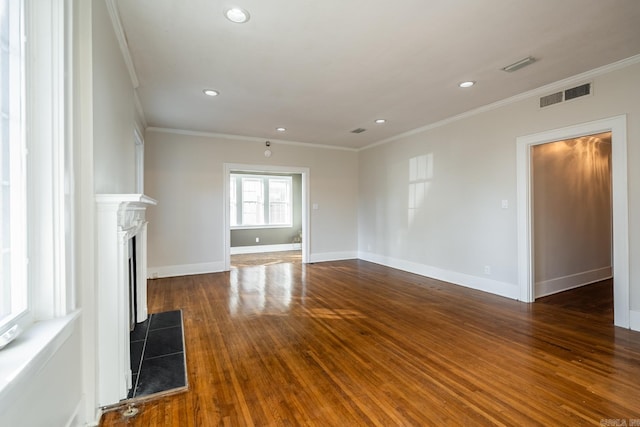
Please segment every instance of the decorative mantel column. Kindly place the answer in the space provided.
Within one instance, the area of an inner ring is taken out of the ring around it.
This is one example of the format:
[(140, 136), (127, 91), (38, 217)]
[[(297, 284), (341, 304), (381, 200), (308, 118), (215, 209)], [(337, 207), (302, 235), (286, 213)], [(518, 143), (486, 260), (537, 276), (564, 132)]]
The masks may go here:
[(97, 337), (98, 387), (98, 406), (105, 406), (114, 404), (125, 398), (132, 384), (130, 360), (129, 315), (129, 275), (130, 239), (136, 237), (137, 314), (137, 322), (144, 321), (147, 317), (147, 222), (145, 218), (146, 208), (158, 202), (142, 194), (97, 194), (96, 199), (96, 236), (97, 298), (96, 305), (98, 313)]

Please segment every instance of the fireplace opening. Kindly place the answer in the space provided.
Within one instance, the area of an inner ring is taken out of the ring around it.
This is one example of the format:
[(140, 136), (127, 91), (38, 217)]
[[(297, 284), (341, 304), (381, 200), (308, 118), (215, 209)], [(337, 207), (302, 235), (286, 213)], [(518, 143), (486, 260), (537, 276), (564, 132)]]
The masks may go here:
[(129, 255), (128, 259), (129, 275), (129, 329), (131, 332), (135, 328), (136, 320), (138, 316), (137, 309), (137, 273), (136, 250), (136, 238), (134, 235), (129, 241)]

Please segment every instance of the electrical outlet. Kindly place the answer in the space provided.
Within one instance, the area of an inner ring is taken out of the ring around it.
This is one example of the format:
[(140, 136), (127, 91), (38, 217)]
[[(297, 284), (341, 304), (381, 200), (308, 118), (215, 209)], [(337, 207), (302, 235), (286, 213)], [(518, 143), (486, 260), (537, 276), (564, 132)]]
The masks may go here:
[(255, 240), (257, 244), (258, 243), (260, 242), (260, 238), (258, 237), (257, 236)]
[(491, 273), (491, 266), (487, 265), (485, 265), (484, 268), (484, 274), (486, 275), (490, 275)]

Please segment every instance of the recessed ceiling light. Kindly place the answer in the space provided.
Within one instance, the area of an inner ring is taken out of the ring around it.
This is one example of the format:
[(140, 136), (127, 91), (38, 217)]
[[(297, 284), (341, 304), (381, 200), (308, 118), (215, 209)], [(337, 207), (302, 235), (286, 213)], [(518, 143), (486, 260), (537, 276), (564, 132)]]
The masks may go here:
[(376, 119), (375, 122), (377, 124), (382, 124), (386, 122), (386, 119)]
[(279, 132), (285, 132), (286, 130), (287, 129), (283, 127), (279, 127), (275, 129)]
[(475, 83), (475, 81), (466, 81), (459, 84), (459, 87), (464, 88), (468, 88), (474, 85)]
[(250, 17), (249, 13), (245, 10), (241, 8), (236, 7), (234, 8), (226, 9), (225, 14), (226, 18), (235, 23), (244, 23), (248, 21)]
[(219, 95), (219, 92), (215, 90), (211, 89), (206, 89), (202, 91), (204, 92), (203, 93), (208, 96), (214, 97)]

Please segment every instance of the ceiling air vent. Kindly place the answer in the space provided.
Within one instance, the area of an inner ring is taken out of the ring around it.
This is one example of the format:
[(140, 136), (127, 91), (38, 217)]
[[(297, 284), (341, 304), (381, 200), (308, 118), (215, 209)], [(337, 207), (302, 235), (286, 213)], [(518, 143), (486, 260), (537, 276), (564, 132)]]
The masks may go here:
[(351, 133), (355, 133), (358, 134), (363, 132), (367, 129), (362, 128), (359, 128), (352, 130)]
[(553, 94), (545, 96), (540, 98), (540, 108), (546, 107), (552, 105), (559, 103), (563, 101), (563, 92), (558, 92)]
[(591, 94), (591, 83), (587, 83), (580, 86), (565, 90), (564, 93), (565, 100), (569, 100), (577, 98), (583, 96)]
[(571, 100), (584, 96), (591, 94), (592, 83), (586, 83), (578, 86), (555, 93), (545, 96), (540, 98), (540, 108), (542, 108), (557, 104)]

